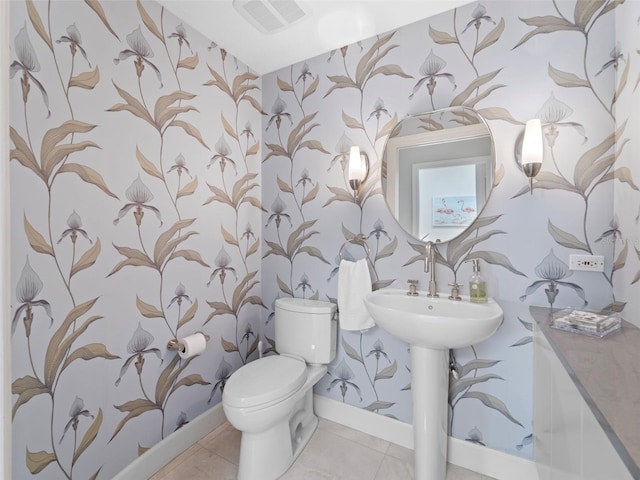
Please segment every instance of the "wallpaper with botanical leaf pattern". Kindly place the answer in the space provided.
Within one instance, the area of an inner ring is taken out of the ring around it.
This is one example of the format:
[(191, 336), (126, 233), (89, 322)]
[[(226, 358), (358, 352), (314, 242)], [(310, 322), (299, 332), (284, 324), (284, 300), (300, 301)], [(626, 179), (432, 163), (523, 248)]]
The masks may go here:
[[(493, 191), (483, 213), (462, 236), (438, 247), (436, 275), (441, 291), (448, 292), (448, 282), (467, 283), (471, 272), (470, 259), (479, 258), (490, 293), (502, 306), (506, 317), (498, 333), (486, 342), (453, 352), (461, 377), (451, 379), (449, 397), (451, 434), (455, 437), (524, 457), (532, 458), (532, 320), (529, 305), (624, 308), (635, 292), (621, 274), (639, 269), (626, 238), (637, 238), (638, 170), (629, 154), (639, 141), (616, 106), (634, 100), (637, 109), (624, 108), (625, 116), (637, 115), (640, 5), (636, 2), (581, 1), (485, 1), (468, 5), (288, 67), (263, 77), (263, 106), (269, 117), (264, 130), (263, 205), (267, 209), (264, 233), (263, 298), (268, 306), (278, 297), (292, 295), (336, 301), (339, 251), (346, 240), (366, 239), (373, 286), (407, 288), (407, 279), (419, 279), (424, 290), (429, 276), (424, 271), (424, 246), (403, 233), (386, 208), (379, 180), (384, 143), (395, 124), (407, 115), (461, 104), (475, 109), (487, 120), (495, 141), (496, 171)], [(410, 362), (407, 345), (376, 328), (365, 332), (341, 332), (338, 354), (315, 393), (406, 422), (411, 422)], [(542, 119), (545, 148), (545, 162), (530, 195), (528, 182), (514, 161), (514, 144), (528, 118)], [(350, 188), (346, 176), (347, 151), (356, 144), (370, 156), (371, 174), (356, 195)], [(604, 254), (607, 266), (603, 273), (570, 272), (568, 262), (571, 254)], [(630, 200), (635, 221), (623, 231), (613, 211), (615, 193)], [(344, 257), (363, 258), (366, 248), (350, 244)], [(616, 37), (617, 27), (627, 32), (623, 42)]]
[[(640, 130), (640, 72), (638, 66), (640, 59), (640, 42), (638, 38), (640, 23), (640, 6), (631, 4), (628, 9), (622, 8), (616, 10), (616, 32), (617, 42), (610, 61), (619, 63), (618, 76), (615, 95), (621, 99), (615, 106), (616, 128), (630, 132), (619, 146), (620, 152), (616, 162), (622, 168), (633, 173), (636, 179), (639, 174), (640, 142), (637, 134)], [(614, 244), (617, 254), (615, 265), (617, 272), (613, 280), (613, 290), (624, 304), (624, 318), (640, 327), (640, 299), (638, 295), (638, 284), (640, 277), (640, 200), (635, 189), (621, 188), (616, 183), (614, 199), (614, 215), (609, 228), (602, 240)]]
[[(615, 0), (493, 1), (474, 3), (308, 60), (259, 78), (219, 46), (202, 37), (155, 2), (57, 2), (24, 0), (11, 3), (11, 153), (13, 425), (13, 478), (109, 478), (147, 449), (219, 401), (226, 380), (236, 368), (255, 358), (259, 338), (272, 351), (274, 299), (289, 295), (335, 301), (340, 247), (355, 236), (367, 240), (373, 287), (405, 287), (408, 278), (426, 283), (423, 246), (405, 234), (386, 210), (379, 183), (380, 160), (386, 136), (405, 115), (456, 105), (473, 107), (487, 119), (496, 144), (495, 186), (485, 210), (463, 237), (438, 247), (437, 278), (442, 291), (451, 281), (467, 282), (470, 258), (480, 258), (490, 291), (506, 312), (500, 332), (484, 343), (453, 352), (462, 376), (450, 385), (450, 430), (455, 437), (524, 457), (532, 456), (532, 365), (530, 305), (622, 308), (630, 321), (640, 307), (636, 292), (639, 267), (638, 228), (638, 108), (640, 4)], [(337, 356), (315, 393), (409, 423), (412, 418), (408, 346), (376, 328), (364, 333), (341, 332)], [(513, 160), (514, 143), (527, 119), (541, 117), (545, 136), (545, 162), (532, 191)], [(346, 152), (358, 144), (371, 159), (371, 175), (355, 197), (346, 180)], [(199, 331), (208, 337), (206, 354), (184, 362), (165, 349), (167, 340)], [(587, 252), (605, 255), (605, 274), (570, 272), (568, 255)], [(353, 259), (364, 256), (364, 248), (351, 244), (342, 256)]]
[[(260, 295), (261, 231), (260, 141), (261, 137), (261, 80), (251, 70), (154, 2), (55, 2), (26, 0), (11, 4), (11, 191), (13, 315), (12, 323), (13, 377), (13, 478), (110, 478), (139, 455), (218, 402), (226, 380), (234, 370), (256, 356), (263, 305)], [(202, 332), (208, 339), (205, 354), (185, 360), (165, 348), (169, 339)]]

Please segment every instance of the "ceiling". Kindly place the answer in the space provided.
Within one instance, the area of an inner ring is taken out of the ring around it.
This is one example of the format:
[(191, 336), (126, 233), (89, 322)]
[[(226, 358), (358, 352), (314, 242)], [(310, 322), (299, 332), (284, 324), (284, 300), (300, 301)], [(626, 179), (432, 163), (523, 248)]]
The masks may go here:
[(305, 13), (304, 17), (283, 30), (268, 34), (262, 33), (234, 8), (234, 0), (157, 0), (166, 8), (186, 23), (212, 41), (226, 49), (229, 53), (258, 73), (262, 75), (358, 41), (472, 2), (468, 0), (297, 0), (297, 4)]

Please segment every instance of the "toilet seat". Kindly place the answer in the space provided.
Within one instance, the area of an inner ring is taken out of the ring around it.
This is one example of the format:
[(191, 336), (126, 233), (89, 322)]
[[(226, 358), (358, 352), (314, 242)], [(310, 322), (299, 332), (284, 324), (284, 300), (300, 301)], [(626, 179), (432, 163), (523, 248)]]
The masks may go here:
[(236, 371), (229, 379), (224, 387), (223, 402), (230, 407), (244, 408), (255, 407), (270, 403), (274, 403), (295, 393), (305, 383), (307, 376), (307, 367), (305, 361), (301, 358), (285, 355), (273, 355), (248, 363)]

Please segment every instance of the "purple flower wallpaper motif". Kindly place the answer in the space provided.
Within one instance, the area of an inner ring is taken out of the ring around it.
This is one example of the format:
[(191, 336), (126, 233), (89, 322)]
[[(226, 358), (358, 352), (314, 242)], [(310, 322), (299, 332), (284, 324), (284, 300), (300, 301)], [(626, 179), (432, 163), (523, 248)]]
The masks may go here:
[(121, 368), (119, 378), (114, 382), (117, 387), (120, 383), (122, 378), (126, 373), (131, 363), (135, 360), (135, 365), (137, 373), (140, 377), (145, 361), (144, 355), (152, 353), (161, 359), (161, 352), (157, 347), (149, 348), (154, 341), (154, 337), (147, 331), (142, 328), (140, 324), (139, 324), (127, 346), (127, 351), (130, 355)]
[(136, 225), (140, 227), (144, 214), (143, 209), (147, 209), (156, 215), (156, 216), (162, 226), (161, 214), (158, 209), (150, 204), (154, 197), (152, 191), (141, 181), (139, 174), (138, 176), (124, 193), (130, 202), (122, 207), (118, 213), (118, 217), (112, 222), (116, 226), (122, 218), (131, 210), (135, 208), (133, 214), (135, 218)]
[(145, 65), (150, 67), (156, 74), (160, 83), (160, 87), (162, 87), (162, 78), (160, 70), (149, 59), (154, 57), (154, 53), (142, 32), (140, 26), (126, 36), (126, 40), (130, 48), (121, 51), (113, 62), (117, 65), (121, 62), (133, 57), (135, 57), (134, 63), (137, 77), (140, 79), (145, 68)]
[[(209, 408), (212, 387), (255, 356), (260, 334), (255, 317), (262, 308), (258, 283), (252, 280), (259, 271), (260, 234), (249, 226), (261, 224), (259, 185), (260, 130), (250, 128), (260, 124), (259, 78), (232, 57), (207, 48), (209, 42), (154, 2), (82, 3), (26, 2), (12, 5), (11, 105), (15, 107), (10, 119), (13, 192), (12, 207), (24, 213), (12, 230), (15, 257), (24, 260), (13, 272), (13, 380), (14, 477), (37, 476), (44, 478), (111, 478), (137, 456)], [(203, 331), (209, 342), (204, 355), (183, 360), (165, 347), (169, 339)], [(227, 274), (224, 284), (208, 287), (206, 275), (219, 267)], [(220, 152), (229, 169), (207, 169), (207, 159)], [(230, 305), (220, 316), (213, 314), (218, 304)], [(213, 366), (223, 362), (227, 366), (223, 377)], [(240, 349), (242, 354), (232, 359), (226, 351)], [(185, 407), (185, 395), (195, 396)], [(41, 93), (41, 103), (31, 90)]]
[(67, 34), (60, 37), (55, 43), (68, 43), (72, 57), (74, 57), (78, 50), (82, 55), (87, 62), (89, 68), (91, 68), (91, 64), (88, 58), (87, 54), (82, 45), (82, 41), (80, 32), (77, 27), (75, 23), (68, 26), (66, 30)]
[(25, 313), (24, 321), (26, 332), (26, 336), (30, 337), (31, 326), (33, 319), (33, 307), (42, 307), (44, 311), (53, 324), (52, 312), (50, 303), (45, 299), (35, 299), (41, 292), (44, 286), (43, 282), (31, 266), (27, 258), (16, 287), (16, 299), (19, 304), (16, 309), (12, 322), (12, 334), (14, 334), (18, 323), (23, 312)]
[(527, 287), (526, 294), (519, 298), (523, 301), (540, 287), (545, 286), (545, 291), (550, 307), (553, 308), (553, 305), (560, 290), (558, 286), (564, 286), (573, 289), (575, 292), (584, 302), (583, 306), (586, 306), (588, 302), (585, 298), (585, 294), (582, 288), (577, 284), (565, 281), (563, 280), (573, 274), (568, 265), (557, 257), (551, 248), (550, 253), (535, 267), (535, 275), (541, 279), (536, 281)]
[(44, 104), (47, 109), (48, 116), (50, 116), (49, 103), (49, 98), (44, 86), (33, 74), (40, 72), (41, 68), (36, 52), (30, 40), (25, 21), (25, 24), (15, 37), (14, 43), (17, 60), (13, 61), (10, 67), (10, 78), (13, 78), (18, 72), (22, 72), (21, 82), (22, 92), (22, 99), (26, 107), (32, 82), (40, 91)]
[(414, 87), (412, 92), (409, 97), (411, 100), (421, 87), (426, 83), (426, 87), (430, 98), (431, 98), (431, 108), (435, 111), (435, 105), (433, 99), (438, 77), (448, 80), (453, 86), (454, 90), (456, 87), (454, 75), (443, 71), (447, 64), (445, 60), (437, 55), (431, 50), (429, 54), (420, 68), (421, 77)]

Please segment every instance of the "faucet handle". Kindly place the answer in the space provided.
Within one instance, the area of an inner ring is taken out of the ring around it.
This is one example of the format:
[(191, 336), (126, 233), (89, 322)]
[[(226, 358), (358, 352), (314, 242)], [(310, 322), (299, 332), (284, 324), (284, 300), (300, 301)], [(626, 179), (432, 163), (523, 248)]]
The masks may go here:
[(463, 284), (460, 284), (456, 282), (452, 282), (452, 283), (447, 284), (452, 287), (451, 291), (451, 295), (448, 297), (450, 300), (454, 300), (458, 301), (462, 299), (459, 293), (459, 288), (463, 286)]
[(409, 290), (406, 295), (412, 296), (416, 296), (418, 295), (417, 288), (419, 281), (414, 279), (411, 279), (406, 281), (409, 285)]

